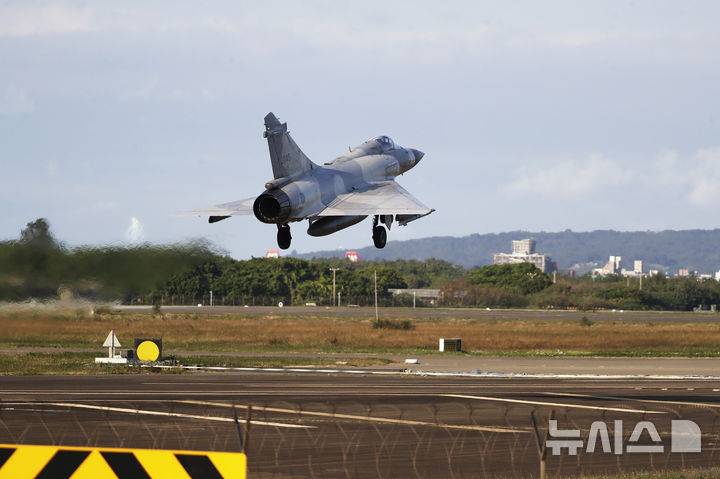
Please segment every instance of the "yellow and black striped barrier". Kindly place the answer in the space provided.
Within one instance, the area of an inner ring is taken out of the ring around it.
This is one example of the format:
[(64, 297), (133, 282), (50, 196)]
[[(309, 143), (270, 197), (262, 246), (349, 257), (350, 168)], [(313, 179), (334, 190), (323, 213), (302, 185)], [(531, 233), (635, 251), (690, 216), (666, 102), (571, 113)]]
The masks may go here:
[(245, 454), (241, 453), (164, 450), (78, 447), (0, 444), (0, 479), (9, 478), (17, 479), (34, 478), (70, 478), (74, 479), (95, 478), (116, 478), (120, 479), (133, 478), (216, 478), (220, 479), (239, 478), (246, 478), (247, 459)]

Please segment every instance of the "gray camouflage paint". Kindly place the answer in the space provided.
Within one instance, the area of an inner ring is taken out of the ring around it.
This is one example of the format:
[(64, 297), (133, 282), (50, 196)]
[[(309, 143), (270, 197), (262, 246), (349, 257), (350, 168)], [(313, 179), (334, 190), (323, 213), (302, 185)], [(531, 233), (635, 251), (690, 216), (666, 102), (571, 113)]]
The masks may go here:
[(322, 165), (315, 164), (301, 151), (288, 132), (286, 123), (281, 123), (272, 112), (264, 118), (265, 128), (263, 136), (267, 138), (274, 179), (266, 183), (264, 192), (257, 197), (187, 213), (210, 216), (210, 222), (215, 222), (230, 216), (254, 214), (262, 222), (282, 225), (307, 219), (311, 221), (307, 233), (316, 236), (326, 235), (357, 223), (369, 215), (377, 216), (374, 226), (378, 223), (377, 218), (389, 228), (394, 218), (401, 226), (433, 212), (394, 182), (394, 178), (416, 166), (424, 154), (419, 150), (397, 146), (389, 137), (381, 136), (367, 141), (329, 162)]

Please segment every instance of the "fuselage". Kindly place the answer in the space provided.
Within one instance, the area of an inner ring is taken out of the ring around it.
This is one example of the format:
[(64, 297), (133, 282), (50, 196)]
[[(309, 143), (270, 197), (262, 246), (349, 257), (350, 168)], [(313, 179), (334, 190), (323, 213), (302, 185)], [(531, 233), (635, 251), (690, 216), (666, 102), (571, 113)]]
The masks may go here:
[(276, 179), (266, 184), (266, 190), (255, 200), (254, 211), (257, 218), (266, 223), (284, 224), (310, 218), (311, 223), (308, 233), (315, 236), (320, 236), (331, 233), (361, 221), (366, 216), (350, 217), (328, 217), (317, 220), (316, 216), (341, 195), (352, 192), (370, 183), (390, 180), (414, 167), (424, 155), (420, 151), (395, 145), (386, 135), (367, 141), (346, 153), (321, 166), (313, 164), (311, 168), (297, 175)]

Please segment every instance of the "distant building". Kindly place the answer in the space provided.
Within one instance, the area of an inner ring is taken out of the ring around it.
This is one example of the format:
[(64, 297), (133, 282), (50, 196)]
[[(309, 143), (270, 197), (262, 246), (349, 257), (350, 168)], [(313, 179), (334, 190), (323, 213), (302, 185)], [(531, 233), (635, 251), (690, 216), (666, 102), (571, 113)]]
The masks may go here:
[(410, 289), (406, 289), (388, 288), (387, 291), (396, 296), (400, 294), (407, 294), (414, 295), (418, 298), (427, 299), (437, 299), (440, 295), (440, 289), (426, 289), (422, 288)]
[(577, 270), (575, 269), (557, 269), (558, 274), (563, 276), (567, 276), (571, 278), (573, 278), (577, 277)]
[(643, 261), (641, 260), (635, 260), (634, 263), (634, 270), (633, 270), (636, 275), (641, 275), (643, 272)]
[(633, 270), (626, 270), (624, 267), (621, 271), (621, 275), (625, 277), (639, 277), (643, 276), (643, 264), (642, 260), (635, 260), (633, 266)]
[(280, 257), (279, 250), (267, 250), (265, 254), (265, 258), (278, 258)]
[(345, 254), (346, 259), (350, 261), (351, 262), (357, 262), (359, 261), (359, 257), (357, 252), (346, 252), (346, 256)]
[(610, 256), (608, 263), (604, 266), (603, 271), (604, 269), (605, 274), (620, 274), (622, 267), (622, 256)]
[(633, 270), (622, 268), (622, 256), (609, 256), (608, 262), (601, 268), (596, 268), (592, 270), (592, 274), (602, 276), (613, 274), (629, 277), (638, 277), (643, 275), (643, 260), (635, 260), (633, 263)]
[(433, 304), (440, 298), (441, 294), (439, 289), (404, 289), (388, 288), (387, 292), (390, 292), (393, 296), (397, 296), (401, 294), (408, 294), (415, 297), (416, 299), (425, 300), (429, 300), (430, 303)]
[(517, 240), (512, 241), (513, 254), (519, 254), (517, 255), (528, 254), (535, 254), (536, 240), (533, 238), (527, 238), (529, 239)]
[(534, 265), (544, 273), (550, 273), (555, 270), (555, 266), (549, 255), (539, 254), (535, 252), (536, 241), (533, 237), (521, 240), (512, 240), (513, 253), (495, 253), (493, 256), (493, 264), (496, 265), (510, 264), (529, 263)]
[(594, 275), (603, 276), (611, 274), (621, 275), (625, 277), (637, 277), (644, 276), (643, 272), (644, 264), (642, 260), (633, 260), (633, 270), (622, 268), (622, 256), (609, 256), (608, 262), (601, 268), (595, 268), (590, 272)]

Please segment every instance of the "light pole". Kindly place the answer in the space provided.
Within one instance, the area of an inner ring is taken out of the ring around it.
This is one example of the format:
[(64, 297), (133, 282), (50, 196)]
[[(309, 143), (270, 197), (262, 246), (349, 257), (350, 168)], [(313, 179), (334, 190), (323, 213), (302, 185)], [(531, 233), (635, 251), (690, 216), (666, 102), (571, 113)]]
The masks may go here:
[(340, 269), (338, 268), (329, 268), (329, 270), (333, 272), (333, 289), (332, 294), (333, 302), (333, 306), (336, 306), (336, 272)]
[(375, 307), (375, 313), (376, 323), (379, 319), (378, 314), (378, 304), (377, 283), (377, 273), (375, 269), (374, 272), (374, 287)]

